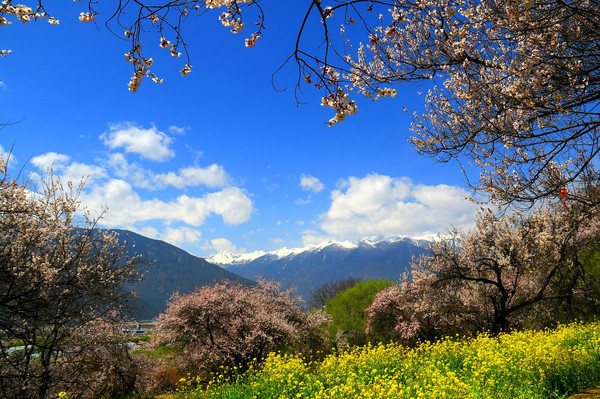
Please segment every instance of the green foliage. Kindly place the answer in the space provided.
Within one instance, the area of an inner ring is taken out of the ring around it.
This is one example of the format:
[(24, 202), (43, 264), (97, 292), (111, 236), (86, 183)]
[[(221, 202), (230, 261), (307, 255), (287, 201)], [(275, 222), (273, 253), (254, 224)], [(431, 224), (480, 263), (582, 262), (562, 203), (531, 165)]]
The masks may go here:
[[(600, 304), (597, 298), (600, 298), (600, 249), (598, 248), (579, 254), (578, 259), (580, 263), (580, 271), (583, 276), (582, 278), (585, 282), (586, 287), (588, 287), (589, 293), (586, 301), (574, 301), (572, 310), (573, 318), (586, 321), (596, 320), (600, 312)], [(595, 300), (588, 300), (590, 299), (597, 299)]]
[(320, 308), (326, 305), (327, 301), (333, 299), (338, 293), (354, 286), (363, 280), (361, 278), (352, 276), (347, 278), (329, 281), (310, 292), (310, 308)]
[(180, 351), (181, 353), (181, 349), (175, 345), (171, 345), (167, 343), (163, 343), (150, 350), (138, 350), (134, 353), (144, 355), (151, 359), (172, 360)]
[(367, 334), (365, 333), (367, 321), (366, 309), (371, 305), (376, 294), (386, 288), (397, 283), (386, 279), (362, 281), (340, 293), (326, 303), (326, 310), (332, 317), (334, 327), (339, 330), (350, 345), (364, 345), (367, 341)]

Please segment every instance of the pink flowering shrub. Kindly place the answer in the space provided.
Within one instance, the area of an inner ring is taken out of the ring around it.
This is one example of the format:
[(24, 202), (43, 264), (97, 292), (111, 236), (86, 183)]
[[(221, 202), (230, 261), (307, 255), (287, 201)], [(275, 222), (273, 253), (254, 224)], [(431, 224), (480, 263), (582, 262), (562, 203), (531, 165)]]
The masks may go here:
[(221, 367), (231, 370), (243, 371), (254, 362), (260, 361), (273, 351), (281, 351), (294, 347), (301, 351), (309, 349), (302, 344), (310, 342), (319, 346), (318, 325), (326, 320), (317, 314), (307, 314), (301, 310), (299, 298), (293, 296), (290, 291), (280, 291), (280, 284), (270, 281), (260, 280), (258, 284), (250, 287), (233, 282), (218, 283), (200, 288), (195, 292), (183, 295), (175, 295), (171, 300), (165, 313), (160, 316), (158, 322), (160, 328), (167, 333), (172, 344), (181, 346), (181, 351), (178, 357), (178, 363), (181, 370), (200, 375), (221, 370)]

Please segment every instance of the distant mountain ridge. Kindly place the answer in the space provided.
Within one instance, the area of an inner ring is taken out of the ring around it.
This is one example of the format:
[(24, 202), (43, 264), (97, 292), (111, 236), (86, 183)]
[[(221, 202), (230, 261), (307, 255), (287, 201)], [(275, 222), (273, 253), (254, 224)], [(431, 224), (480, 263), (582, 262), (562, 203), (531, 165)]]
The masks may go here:
[(147, 261), (154, 264), (142, 267), (142, 273), (146, 275), (146, 279), (134, 284), (129, 284), (124, 288), (135, 291), (136, 297), (132, 307), (132, 315), (139, 319), (151, 319), (157, 316), (166, 309), (166, 304), (174, 292), (182, 294), (193, 291), (198, 287), (212, 284), (224, 280), (236, 281), (245, 284), (254, 284), (251, 280), (242, 277), (217, 265), (211, 263), (163, 241), (153, 239), (125, 230), (115, 230), (121, 243), (125, 244), (129, 255), (140, 255)]
[(251, 280), (258, 276), (279, 281), (285, 288), (294, 287), (299, 295), (308, 300), (312, 289), (317, 288), (326, 282), (352, 276), (367, 279), (386, 278), (397, 282), (402, 274), (410, 270), (410, 264), (413, 258), (428, 253), (429, 241), (396, 236), (374, 236), (364, 238), (356, 242), (342, 241), (329, 241), (300, 248), (285, 248), (270, 252), (258, 251), (246, 254), (235, 254), (224, 252), (206, 258), (206, 260), (224, 267), (228, 270)]

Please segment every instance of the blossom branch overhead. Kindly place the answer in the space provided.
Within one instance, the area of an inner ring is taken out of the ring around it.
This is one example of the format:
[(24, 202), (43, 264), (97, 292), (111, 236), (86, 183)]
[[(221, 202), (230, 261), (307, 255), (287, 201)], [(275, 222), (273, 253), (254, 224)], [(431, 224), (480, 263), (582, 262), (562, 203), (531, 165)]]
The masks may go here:
[[(432, 88), (424, 94), (425, 112), (413, 115), (411, 142), (417, 152), (443, 162), (454, 160), (462, 164), (470, 188), (499, 203), (532, 206), (541, 199), (558, 199), (561, 188), (573, 191), (578, 187), (598, 179), (595, 167), (600, 146), (600, 116), (597, 105), (600, 99), (600, 2), (596, 0), (579, 0), (560, 2), (550, 0), (506, 1), (423, 0), (307, 0), (305, 12), (299, 16), (299, 28), (296, 43), (284, 64), (295, 63), (298, 69), (296, 98), (306, 85), (321, 92), (321, 105), (333, 109), (334, 115), (327, 123), (332, 126), (357, 113), (359, 98), (377, 99), (396, 96), (394, 85), (405, 82), (426, 82)], [(151, 5), (141, 1), (126, 0), (115, 5), (104, 24), (116, 35), (129, 41), (131, 47), (124, 59), (132, 65), (133, 75), (127, 87), (135, 93), (146, 76), (158, 84), (164, 81), (152, 72), (154, 60), (146, 54), (146, 48), (157, 44), (172, 56), (184, 59), (180, 74), (186, 77), (193, 69), (183, 28), (191, 16), (219, 10), (220, 22), (233, 33), (240, 33), (246, 24), (244, 17), (252, 10), (258, 10), (254, 31), (244, 38), (245, 47), (254, 47), (263, 34), (265, 19), (260, 0), (166, 0)], [(0, 9), (0, 25), (8, 25), (11, 19), (23, 22), (41, 19), (59, 23), (46, 12), (39, 0), (36, 7), (13, 5), (11, 0), (4, 0)], [(80, 14), (82, 22), (96, 22), (101, 2), (87, 0), (87, 9)], [(468, 169), (480, 171), (478, 176), (468, 175)], [(1, 50), (0, 56), (10, 55), (10, 50)]]
[[(124, 56), (126, 61), (132, 63), (133, 73), (127, 89), (136, 93), (145, 77), (150, 77), (154, 83), (164, 83), (163, 79), (154, 74), (151, 69), (154, 65), (154, 58), (146, 56), (145, 43), (153, 41), (146, 36), (156, 35), (159, 47), (168, 51), (172, 57), (185, 59), (185, 64), (180, 70), (181, 76), (187, 76), (192, 70), (191, 59), (188, 49), (188, 43), (184, 41), (181, 31), (188, 18), (193, 15), (198, 16), (205, 14), (208, 10), (225, 9), (218, 17), (224, 27), (229, 28), (232, 33), (237, 34), (246, 27), (242, 15), (243, 8), (250, 7), (258, 10), (256, 29), (244, 42), (246, 47), (253, 47), (261, 36), (264, 25), (264, 15), (258, 1), (252, 0), (174, 0), (155, 5), (148, 4), (138, 1), (119, 1), (115, 9), (109, 9), (108, 19), (104, 22), (108, 30), (118, 37), (130, 42), (130, 49)], [(12, 0), (4, 0), (0, 8), (0, 26), (13, 24), (11, 19), (16, 19), (24, 23), (46, 18), (49, 23), (58, 25), (60, 21), (53, 17), (45, 10), (42, 0), (38, 0), (36, 6), (14, 5)], [(96, 16), (100, 14), (99, 8), (101, 4), (97, 1), (87, 0), (87, 9), (79, 14), (79, 20), (84, 23), (97, 22)], [(0, 49), (0, 56), (4, 57), (13, 51)]]

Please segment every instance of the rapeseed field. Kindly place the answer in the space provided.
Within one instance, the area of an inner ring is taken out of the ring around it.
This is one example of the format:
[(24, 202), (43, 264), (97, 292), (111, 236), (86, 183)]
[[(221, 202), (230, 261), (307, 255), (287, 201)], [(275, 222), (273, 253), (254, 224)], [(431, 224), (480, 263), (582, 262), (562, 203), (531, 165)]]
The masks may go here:
[(328, 356), (321, 362), (308, 362), (295, 355), (271, 353), (259, 369), (252, 369), (235, 377), (225, 377), (231, 373), (217, 374), (209, 384), (197, 385), (193, 378), (181, 379), (182, 386), (175, 397), (181, 399), (210, 398), (258, 398), (309, 398), (314, 399), (337, 398), (462, 398), (528, 399), (565, 398), (579, 390), (600, 382), (600, 323), (576, 323), (552, 330), (515, 332), (494, 337), (485, 334), (472, 339), (447, 338), (435, 343), (423, 343), (414, 348), (407, 348), (395, 343), (361, 347)]

